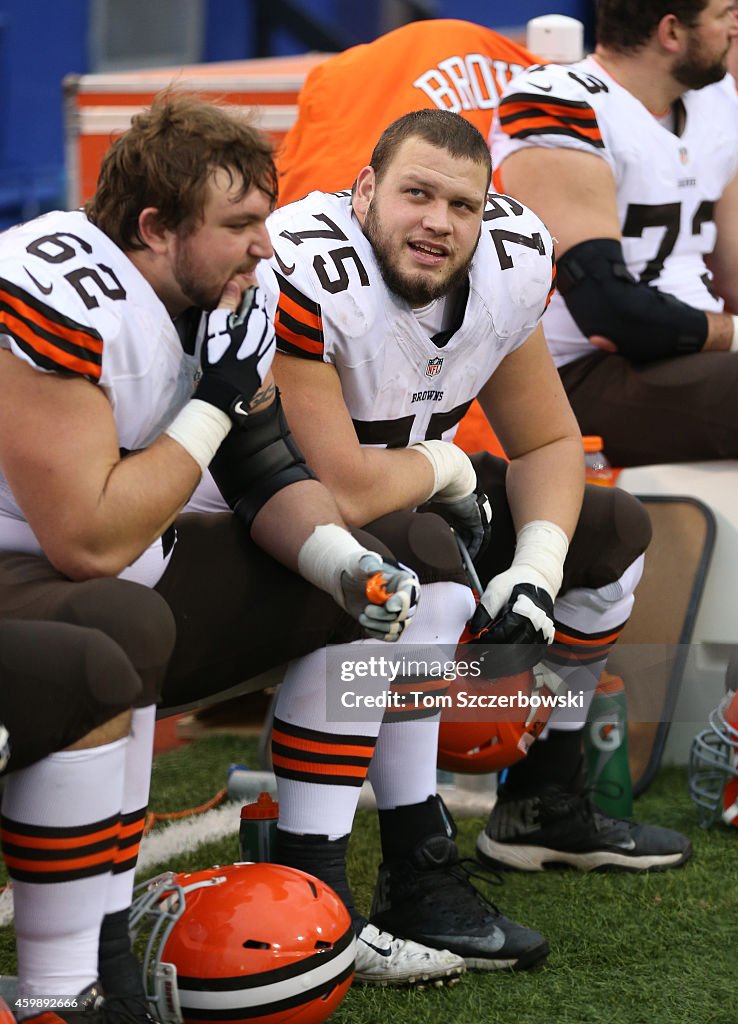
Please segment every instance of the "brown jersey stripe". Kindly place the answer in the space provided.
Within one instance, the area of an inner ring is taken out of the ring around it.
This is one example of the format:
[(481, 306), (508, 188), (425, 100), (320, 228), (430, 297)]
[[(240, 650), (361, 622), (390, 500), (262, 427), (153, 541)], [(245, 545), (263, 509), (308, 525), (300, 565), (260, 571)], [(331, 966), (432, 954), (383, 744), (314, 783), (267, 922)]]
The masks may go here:
[(297, 289), (283, 276), (277, 272), (274, 272), (280, 286), (281, 297), (286, 296), (297, 307), (304, 312), (300, 319), (306, 320), (309, 325), (313, 326), (322, 325), (321, 307), (318, 303), (310, 299)]
[(7, 280), (0, 279), (0, 315), (7, 331), (21, 342), (37, 347), (42, 355), (49, 354), (49, 346), (64, 353), (66, 357), (99, 366), (102, 361), (102, 338), (94, 329), (83, 326), (53, 310)]
[(275, 323), (279, 323), (285, 332), (290, 333), (298, 337), (308, 339), (323, 347), (323, 337), (321, 329), (316, 329), (306, 324), (301, 320), (293, 316), (284, 308), (280, 302)]
[(0, 332), (11, 335), (25, 352), (40, 365), (69, 372), (74, 372), (99, 381), (101, 374), (101, 361), (77, 356), (53, 341), (48, 341), (37, 334), (21, 320), (0, 309)]
[(512, 137), (538, 132), (542, 134), (553, 133), (566, 133), (577, 137), (582, 136), (588, 141), (601, 141), (601, 135), (598, 125), (587, 120), (568, 118), (558, 118), (539, 111), (521, 111), (519, 114), (505, 118), (504, 123), (501, 119), (501, 125), (506, 133)]
[(24, 319), (35, 324), (40, 330), (48, 332), (51, 336), (60, 337), (87, 349), (92, 353), (102, 353), (102, 336), (92, 327), (77, 322), (37, 299), (33, 295), (9, 280), (0, 277), (0, 300)]
[(284, 291), (280, 293), (278, 305), (281, 311), (291, 320), (298, 323), (314, 336), (321, 335), (323, 330), (322, 317), (319, 312), (315, 312), (307, 310)]
[(569, 100), (559, 97), (548, 99), (540, 93), (531, 93), (519, 92), (511, 94), (500, 101), (499, 108), (499, 117), (508, 117), (510, 112), (527, 111), (544, 111), (552, 115), (563, 117), (577, 117), (596, 123), (597, 119), (595, 111), (587, 101), (579, 100)]
[(513, 139), (522, 139), (538, 135), (553, 135), (570, 137), (586, 143), (597, 149), (604, 149), (604, 143), (600, 137), (584, 131), (561, 126), (551, 122), (538, 121), (516, 126), (514, 130), (503, 125), (503, 130)]
[(322, 361), (323, 356), (322, 353), (315, 353), (309, 352), (297, 345), (294, 345), (283, 337), (280, 337), (277, 325), (277, 348), (280, 352), (300, 358), (316, 361)]
[(278, 309), (275, 321), (275, 331), (277, 342), (277, 347), (281, 350), (286, 351), (288, 345), (298, 348), (312, 356), (322, 356), (324, 349), (324, 343), (322, 339), (318, 340), (307, 337), (304, 333), (293, 331), (284, 321), (281, 313)]

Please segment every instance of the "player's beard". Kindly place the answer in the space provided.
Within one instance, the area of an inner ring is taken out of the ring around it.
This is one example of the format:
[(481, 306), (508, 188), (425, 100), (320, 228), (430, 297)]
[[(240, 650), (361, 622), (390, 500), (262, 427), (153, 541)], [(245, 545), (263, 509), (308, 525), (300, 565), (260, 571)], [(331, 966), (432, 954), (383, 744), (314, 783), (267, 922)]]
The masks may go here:
[(218, 305), (221, 293), (225, 283), (217, 285), (209, 285), (204, 274), (196, 265), (191, 257), (186, 238), (181, 239), (176, 251), (173, 268), (173, 275), (178, 286), (189, 301), (191, 305), (206, 311), (213, 311)]
[(453, 291), (466, 280), (475, 249), (469, 257), (449, 274), (434, 280), (430, 274), (416, 273), (403, 273), (396, 265), (393, 242), (383, 230), (376, 208), (376, 200), (368, 206), (363, 225), (363, 232), (370, 242), (383, 279), (389, 290), (405, 301), (413, 308), (419, 308)]
[(721, 59), (707, 63), (701, 55), (698, 40), (692, 35), (689, 40), (686, 55), (672, 67), (672, 75), (685, 89), (697, 90), (719, 81), (725, 76), (727, 68), (726, 60), (727, 56), (727, 48)]

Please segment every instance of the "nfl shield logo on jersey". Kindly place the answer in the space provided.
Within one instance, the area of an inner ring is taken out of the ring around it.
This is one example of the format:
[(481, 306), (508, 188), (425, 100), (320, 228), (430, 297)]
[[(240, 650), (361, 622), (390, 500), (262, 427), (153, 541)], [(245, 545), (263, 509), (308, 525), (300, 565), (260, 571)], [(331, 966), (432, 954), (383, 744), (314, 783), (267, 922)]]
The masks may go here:
[(428, 360), (425, 372), (425, 374), (428, 378), (435, 378), (440, 372), (443, 365), (443, 357), (436, 357)]

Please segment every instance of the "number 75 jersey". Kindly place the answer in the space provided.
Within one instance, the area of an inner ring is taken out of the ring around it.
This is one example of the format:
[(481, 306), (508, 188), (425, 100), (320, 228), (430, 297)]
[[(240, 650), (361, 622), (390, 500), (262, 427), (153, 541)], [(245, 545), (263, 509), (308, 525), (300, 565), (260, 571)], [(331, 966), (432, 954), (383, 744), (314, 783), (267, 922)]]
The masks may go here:
[[(704, 257), (713, 251), (716, 239), (714, 206), (738, 168), (738, 101), (735, 83), (731, 76), (704, 88), (685, 92), (673, 109), (674, 125), (666, 128), (637, 98), (617, 83), (592, 56), (572, 66), (538, 65), (515, 77), (505, 89), (493, 124), (490, 142), (494, 166), (499, 169), (507, 156), (525, 147), (573, 149), (606, 161), (614, 177), (625, 264), (635, 278), (704, 311), (722, 311), (722, 302), (713, 292)], [(568, 312), (561, 295), (556, 294), (543, 322), (547, 340), (558, 366), (593, 351)]]
[(269, 219), (268, 225), (275, 254), (269, 270), (259, 272), (264, 287), (279, 289), (276, 322), (277, 348), (285, 354), (331, 363), (339, 373), (344, 399), (361, 444), (402, 448), (421, 439), (452, 439), (461, 417), (502, 360), (526, 340), (543, 315), (552, 287), (553, 257), (551, 236), (536, 215), (513, 199), (500, 195), (488, 196), (479, 242), (470, 268), (466, 300), (448, 340), (441, 347), (430, 338), (405, 300), (388, 291), (370, 245), (352, 211), (350, 193), (312, 193), (302, 200), (279, 209)]

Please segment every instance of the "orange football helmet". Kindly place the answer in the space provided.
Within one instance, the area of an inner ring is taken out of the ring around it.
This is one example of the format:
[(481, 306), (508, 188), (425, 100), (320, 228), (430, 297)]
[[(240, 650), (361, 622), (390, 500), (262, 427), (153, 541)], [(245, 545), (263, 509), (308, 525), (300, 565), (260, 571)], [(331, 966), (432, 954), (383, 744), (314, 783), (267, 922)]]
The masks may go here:
[[(533, 669), (511, 676), (490, 680), (473, 680), (458, 677), (450, 686), (452, 710), (443, 710), (440, 723), (437, 762), (439, 768), (446, 771), (473, 774), (498, 772), (522, 759), (543, 730), (552, 712), (552, 707), (537, 706), (535, 697), (551, 691)], [(490, 694), (511, 698), (515, 693), (527, 696), (533, 706), (486, 709), (463, 704), (459, 697), (462, 692), (478, 699)]]
[(246, 1024), (319, 1024), (331, 1015), (343, 999), (354, 977), (355, 935), (349, 915), (336, 893), (317, 878), (292, 868), (266, 863), (243, 863), (188, 873), (167, 873), (137, 887), (130, 920), (133, 934), (149, 930), (144, 959), (144, 984), (155, 1015), (164, 1024)]

